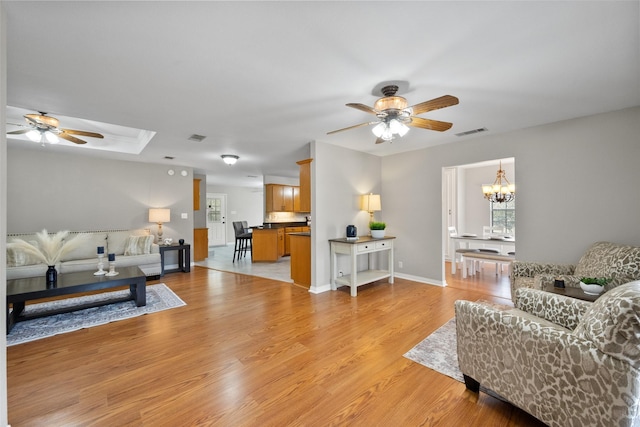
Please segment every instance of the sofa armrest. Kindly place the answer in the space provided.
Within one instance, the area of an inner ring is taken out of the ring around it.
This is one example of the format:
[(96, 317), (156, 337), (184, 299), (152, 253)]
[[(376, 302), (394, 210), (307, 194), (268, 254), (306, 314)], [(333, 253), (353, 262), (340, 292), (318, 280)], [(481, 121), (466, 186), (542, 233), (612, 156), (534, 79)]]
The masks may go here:
[(540, 290), (534, 289), (521, 288), (516, 291), (516, 308), (571, 330), (575, 329), (583, 315), (592, 305), (593, 303), (566, 296)]
[(562, 264), (540, 263), (521, 261), (515, 261), (512, 263), (511, 274), (512, 278), (519, 277), (534, 277), (541, 274), (560, 275), (572, 275), (575, 270), (575, 265), (571, 264)]

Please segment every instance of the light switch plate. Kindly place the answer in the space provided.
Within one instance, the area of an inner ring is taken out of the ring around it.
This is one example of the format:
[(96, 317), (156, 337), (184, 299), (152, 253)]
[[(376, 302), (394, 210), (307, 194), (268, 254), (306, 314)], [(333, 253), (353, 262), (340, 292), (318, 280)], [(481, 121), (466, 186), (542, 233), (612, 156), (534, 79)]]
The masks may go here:
[(188, 219), (188, 213), (181, 213), (181, 219)]

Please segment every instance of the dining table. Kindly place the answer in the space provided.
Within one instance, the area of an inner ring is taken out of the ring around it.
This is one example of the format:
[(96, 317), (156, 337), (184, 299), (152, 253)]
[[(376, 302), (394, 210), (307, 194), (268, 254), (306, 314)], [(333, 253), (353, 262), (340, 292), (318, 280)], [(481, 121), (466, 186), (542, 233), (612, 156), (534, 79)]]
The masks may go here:
[(499, 235), (495, 235), (486, 237), (473, 234), (461, 234), (460, 236), (451, 236), (452, 242), (449, 246), (450, 251), (449, 255), (451, 260), (451, 274), (456, 274), (456, 249), (462, 249), (499, 248), (501, 254), (506, 255), (510, 252), (515, 252), (515, 237), (509, 235), (505, 236)]

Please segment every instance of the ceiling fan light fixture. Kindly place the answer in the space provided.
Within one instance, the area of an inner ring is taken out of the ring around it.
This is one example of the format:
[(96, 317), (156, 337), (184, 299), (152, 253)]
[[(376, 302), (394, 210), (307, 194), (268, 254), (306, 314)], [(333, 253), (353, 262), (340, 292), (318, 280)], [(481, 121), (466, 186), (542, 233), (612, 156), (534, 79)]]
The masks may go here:
[(373, 135), (374, 134), (377, 138), (381, 138), (383, 134), (387, 127), (385, 122), (381, 122), (372, 128)]
[(390, 97), (385, 97), (378, 99), (374, 105), (374, 109), (378, 111), (384, 111), (389, 109), (394, 110), (405, 110), (408, 106), (407, 100), (403, 97), (399, 96), (388, 96)]
[(229, 165), (233, 165), (236, 163), (240, 156), (228, 154), (223, 154), (225, 155), (221, 155), (221, 157), (225, 163)]
[(54, 133), (49, 131), (45, 131), (47, 132), (44, 132), (44, 136), (49, 143), (51, 143), (55, 144), (59, 142), (59, 137)]
[(32, 141), (36, 142), (40, 142), (41, 138), (41, 134), (38, 130), (32, 129), (26, 133), (26, 136)]
[(393, 134), (397, 134), (401, 137), (403, 137), (409, 131), (409, 127), (400, 121), (396, 119), (392, 119), (389, 123), (389, 128), (391, 133)]

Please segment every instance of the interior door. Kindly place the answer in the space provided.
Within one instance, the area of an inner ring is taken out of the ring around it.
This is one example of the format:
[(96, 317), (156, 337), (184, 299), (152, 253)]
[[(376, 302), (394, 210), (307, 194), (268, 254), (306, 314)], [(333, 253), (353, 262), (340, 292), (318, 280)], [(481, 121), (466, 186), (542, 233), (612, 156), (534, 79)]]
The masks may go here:
[(207, 220), (208, 236), (208, 246), (221, 246), (226, 245), (227, 240), (226, 235), (226, 194), (218, 193), (207, 193), (207, 212), (206, 216)]
[(443, 217), (445, 223), (443, 229), (443, 251), (445, 260), (450, 260), (451, 244), (451, 240), (448, 233), (448, 227), (457, 227), (457, 191), (456, 168), (443, 168)]

